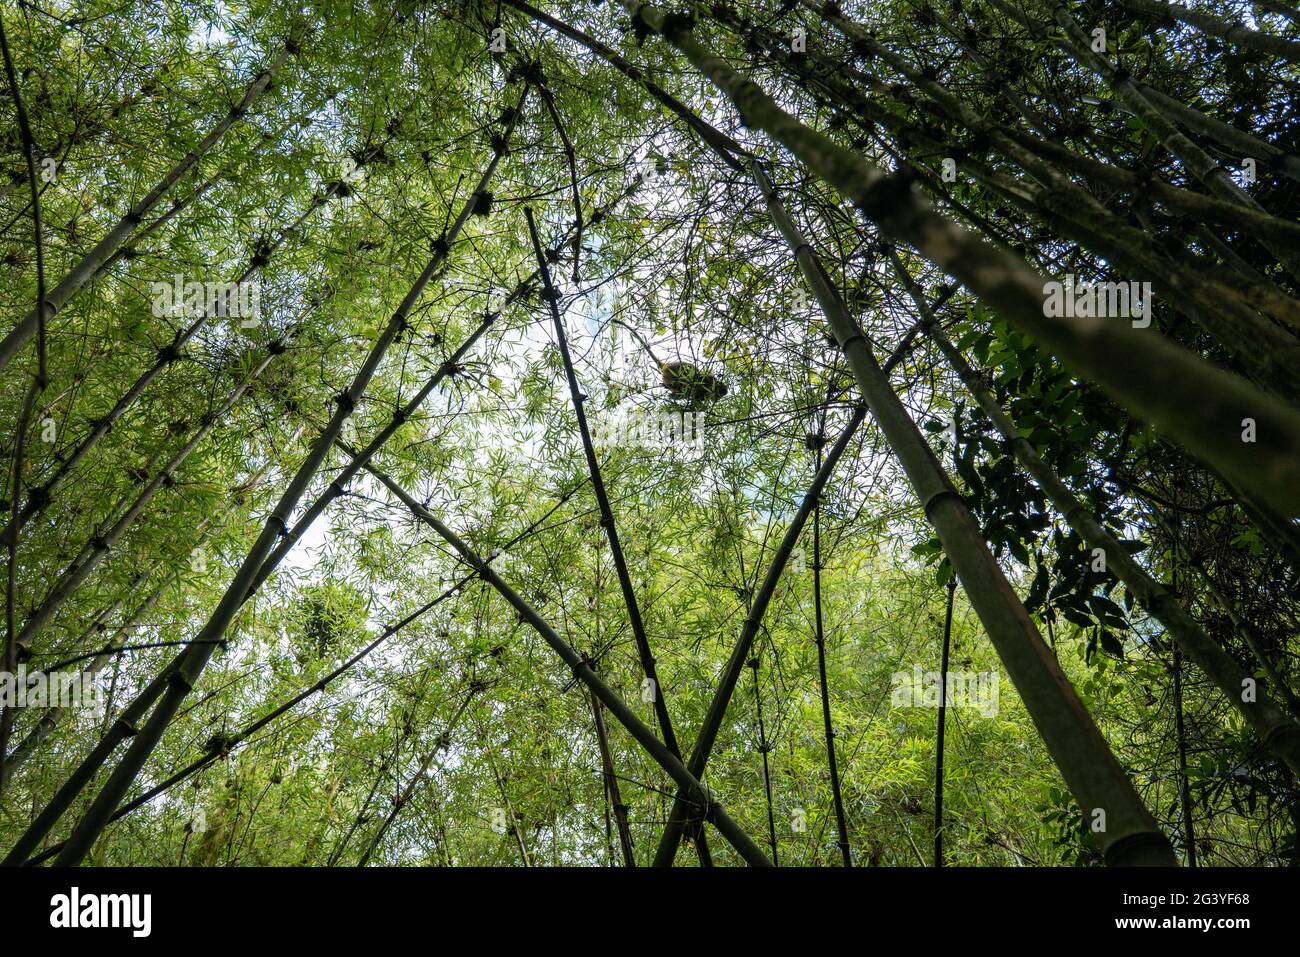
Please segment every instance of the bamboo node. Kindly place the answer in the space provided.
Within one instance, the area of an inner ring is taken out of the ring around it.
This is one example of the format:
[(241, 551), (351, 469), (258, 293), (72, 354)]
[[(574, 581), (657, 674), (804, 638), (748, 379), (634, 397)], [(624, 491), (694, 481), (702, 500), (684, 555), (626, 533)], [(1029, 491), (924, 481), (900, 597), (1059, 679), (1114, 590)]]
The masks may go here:
[(34, 512), (44, 508), (51, 501), (51, 491), (47, 483), (40, 485), (31, 487), (28, 492), (28, 510)]
[(867, 189), (857, 204), (858, 208), (869, 218), (876, 222), (892, 220), (909, 207), (912, 198), (911, 189), (914, 177), (906, 168), (899, 171), (879, 177)]
[(929, 519), (932, 507), (946, 497), (950, 497), (959, 503), (963, 503), (961, 497), (953, 488), (945, 488), (927, 497), (923, 505), (923, 511)]
[(661, 32), (664, 36), (680, 32), (691, 32), (696, 22), (694, 10), (687, 9), (667, 13), (663, 16)]

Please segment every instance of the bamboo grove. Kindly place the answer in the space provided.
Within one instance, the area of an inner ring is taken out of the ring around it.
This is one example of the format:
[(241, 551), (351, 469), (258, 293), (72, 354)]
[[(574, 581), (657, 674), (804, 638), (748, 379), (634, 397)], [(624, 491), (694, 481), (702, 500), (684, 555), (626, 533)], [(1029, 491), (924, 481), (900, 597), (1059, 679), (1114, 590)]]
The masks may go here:
[(5, 864), (791, 866), (1300, 865), (1300, 127), (1300, 10), (1284, 0), (936, 0), (649, 3), (632, 0), (399, 0), (395, 4), (0, 0), (5, 77), (0, 126), (0, 303), (6, 694), (0, 714), (0, 854)]

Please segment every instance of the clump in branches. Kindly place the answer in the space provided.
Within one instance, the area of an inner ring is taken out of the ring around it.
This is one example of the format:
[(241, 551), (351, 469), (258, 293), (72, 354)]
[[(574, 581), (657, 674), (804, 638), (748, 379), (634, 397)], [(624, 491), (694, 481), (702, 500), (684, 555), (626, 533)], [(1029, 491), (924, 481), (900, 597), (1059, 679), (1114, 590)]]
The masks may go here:
[(693, 405), (719, 400), (727, 394), (727, 385), (723, 380), (689, 363), (678, 361), (661, 362), (661, 382), (673, 398), (686, 400)]
[(207, 753), (214, 753), (224, 757), (229, 754), (234, 745), (238, 743), (238, 736), (233, 734), (221, 733), (217, 733), (210, 738), (205, 744), (204, 748)]
[(533, 86), (546, 86), (546, 76), (539, 61), (533, 60), (529, 61), (516, 63), (507, 74), (507, 83), (512, 84), (522, 81), (526, 81)]

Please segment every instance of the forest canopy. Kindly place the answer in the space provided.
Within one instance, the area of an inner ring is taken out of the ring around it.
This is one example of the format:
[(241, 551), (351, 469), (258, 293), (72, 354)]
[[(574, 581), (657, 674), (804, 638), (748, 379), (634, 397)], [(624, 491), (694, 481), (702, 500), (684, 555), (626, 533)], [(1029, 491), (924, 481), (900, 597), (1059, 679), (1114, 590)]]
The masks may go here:
[(1300, 10), (1286, 0), (794, 0), (664, 4), (627, 0), (309, 1), (0, 0), (0, 421), (6, 616), (0, 709), (0, 853), (6, 865), (1300, 866), (1300, 127)]

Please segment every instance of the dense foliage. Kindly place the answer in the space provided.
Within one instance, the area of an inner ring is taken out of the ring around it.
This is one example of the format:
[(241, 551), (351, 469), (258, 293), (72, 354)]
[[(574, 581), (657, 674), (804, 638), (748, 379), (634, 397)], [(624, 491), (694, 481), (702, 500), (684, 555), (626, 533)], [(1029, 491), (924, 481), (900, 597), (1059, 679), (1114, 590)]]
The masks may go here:
[[(967, 865), (1126, 863), (1130, 847), (1196, 864), (1299, 865), (1300, 672), (1300, 302), (1300, 13), (1283, 0), (1053, 4), (1048, 0), (913, 0), (695, 4), (669, 11), (633, 2), (192, 2), (1, 0), (9, 78), (0, 101), (0, 408), (7, 579), (6, 672), (84, 674), (96, 706), (4, 708), (0, 852), (51, 859), (78, 828), (82, 860), (98, 864), (650, 864), (682, 784), (586, 683), (594, 672), (658, 738), (689, 763), (717, 690), (738, 667), (702, 783), (763, 855), (793, 865), (857, 865), (931, 865), (936, 853), (936, 757), (942, 753), (942, 860)], [(1060, 318), (1042, 308), (1046, 280), (1148, 284), (1122, 316)], [(727, 832), (691, 822), (678, 864), (743, 862)], [(588, 664), (566, 661), (494, 573)], [(914, 425), (889, 421), (877, 361)], [(1033, 453), (1073, 506), (1023, 467)], [(242, 311), (204, 285), (240, 282)], [(821, 495), (808, 492), (848, 428)], [(960, 496), (933, 491), (940, 464)], [(942, 660), (955, 679), (937, 708)]]

